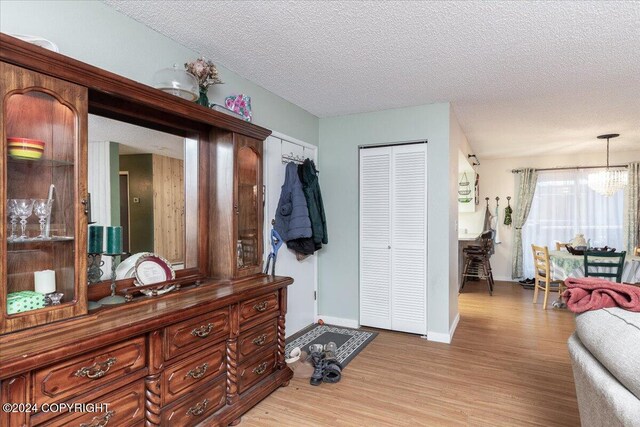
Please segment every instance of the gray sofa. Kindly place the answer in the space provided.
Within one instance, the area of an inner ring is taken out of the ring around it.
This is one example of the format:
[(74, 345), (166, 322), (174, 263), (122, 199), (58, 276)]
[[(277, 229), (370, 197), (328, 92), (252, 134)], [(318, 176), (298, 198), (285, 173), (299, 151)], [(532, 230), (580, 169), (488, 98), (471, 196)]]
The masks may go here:
[(640, 313), (634, 313), (617, 308), (609, 308), (582, 313), (576, 317), (576, 331), (570, 338), (568, 343), (573, 369), (582, 427), (610, 426), (640, 427)]

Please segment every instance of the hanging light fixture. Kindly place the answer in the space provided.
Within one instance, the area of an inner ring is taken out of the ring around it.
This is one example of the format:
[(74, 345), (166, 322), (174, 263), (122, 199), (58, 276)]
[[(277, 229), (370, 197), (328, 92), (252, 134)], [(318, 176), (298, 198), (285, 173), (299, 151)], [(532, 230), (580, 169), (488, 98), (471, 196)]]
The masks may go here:
[(598, 139), (607, 139), (607, 158), (606, 169), (601, 171), (589, 174), (588, 179), (588, 185), (591, 189), (600, 194), (606, 196), (610, 196), (623, 188), (627, 185), (628, 175), (627, 170), (615, 169), (609, 169), (609, 140), (618, 137), (620, 134), (607, 134), (597, 136)]

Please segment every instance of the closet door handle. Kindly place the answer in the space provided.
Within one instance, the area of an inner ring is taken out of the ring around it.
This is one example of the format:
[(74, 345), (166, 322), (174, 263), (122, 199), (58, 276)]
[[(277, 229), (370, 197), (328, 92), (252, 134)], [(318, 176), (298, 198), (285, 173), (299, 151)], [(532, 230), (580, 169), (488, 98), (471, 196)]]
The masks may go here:
[(388, 249), (391, 249), (391, 247), (392, 246), (388, 245)]

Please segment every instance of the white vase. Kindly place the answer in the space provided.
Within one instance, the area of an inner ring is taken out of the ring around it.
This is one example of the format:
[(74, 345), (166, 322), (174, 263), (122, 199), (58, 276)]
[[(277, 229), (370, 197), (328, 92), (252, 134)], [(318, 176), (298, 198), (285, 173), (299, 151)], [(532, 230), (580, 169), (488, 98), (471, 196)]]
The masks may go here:
[(583, 234), (577, 234), (571, 242), (571, 246), (575, 248), (576, 247), (586, 247), (587, 243), (585, 238)]

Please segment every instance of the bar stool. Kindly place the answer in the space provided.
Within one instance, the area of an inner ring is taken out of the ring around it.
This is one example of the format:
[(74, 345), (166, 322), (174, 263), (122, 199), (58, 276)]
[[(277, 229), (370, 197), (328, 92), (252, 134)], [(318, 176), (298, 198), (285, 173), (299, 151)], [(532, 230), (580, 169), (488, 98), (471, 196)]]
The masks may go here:
[(480, 245), (473, 245), (463, 249), (463, 253), (466, 259), (462, 277), (463, 279), (460, 290), (462, 292), (468, 277), (472, 277), (487, 280), (490, 295), (492, 295), (494, 283), (490, 261), (490, 257), (493, 251), (493, 241), (495, 234), (495, 230), (486, 230), (480, 237)]

